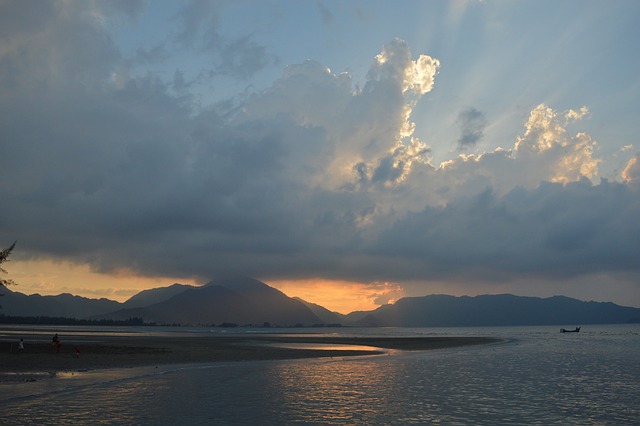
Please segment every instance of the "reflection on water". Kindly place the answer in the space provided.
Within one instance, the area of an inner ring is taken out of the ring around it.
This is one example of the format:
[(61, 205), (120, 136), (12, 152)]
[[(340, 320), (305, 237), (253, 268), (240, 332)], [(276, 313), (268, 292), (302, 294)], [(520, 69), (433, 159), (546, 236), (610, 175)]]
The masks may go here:
[[(504, 344), (368, 357), (268, 362), (232, 363), (192, 368), (178, 368), (158, 374), (148, 371), (133, 378), (119, 377), (106, 382), (81, 382), (66, 388), (41, 389), (32, 396), (7, 397), (10, 387), (0, 386), (0, 424), (11, 423), (9, 417), (20, 412), (21, 424), (262, 424), (465, 424), (636, 424), (640, 414), (640, 339), (637, 326), (631, 333), (588, 332), (568, 337), (537, 330), (518, 330), (518, 340)], [(491, 333), (505, 337), (513, 337), (504, 329), (494, 329)], [(48, 387), (45, 381), (33, 385)]]
[(338, 351), (367, 351), (372, 352), (389, 351), (389, 350), (376, 347), (361, 345), (337, 344), (309, 343), (265, 343), (266, 346), (271, 346), (292, 349), (315, 350)]
[[(294, 422), (310, 423), (309, 422), (353, 424), (363, 423), (368, 419), (376, 418), (380, 422), (386, 423), (399, 417), (388, 418), (388, 414), (393, 412), (393, 407), (387, 404), (388, 394), (395, 393), (398, 382), (394, 376), (389, 374), (390, 370), (382, 368), (376, 363), (350, 361), (348, 362), (330, 362), (320, 363), (308, 369), (303, 363), (280, 364), (277, 368), (269, 369), (266, 393), (270, 395), (275, 407), (296, 407), (296, 409), (280, 413), (280, 420), (287, 423)], [(309, 389), (315, 390), (310, 394)]]

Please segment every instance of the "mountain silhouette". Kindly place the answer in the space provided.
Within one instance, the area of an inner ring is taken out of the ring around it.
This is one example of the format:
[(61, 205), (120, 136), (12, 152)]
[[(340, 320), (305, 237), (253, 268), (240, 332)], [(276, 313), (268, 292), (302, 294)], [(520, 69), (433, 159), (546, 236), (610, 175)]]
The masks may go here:
[(465, 296), (459, 297), (445, 295), (433, 295), (421, 297), (409, 297), (398, 300), (395, 304), (382, 306), (354, 322), (355, 325), (366, 326), (433, 327), (448, 326), (498, 326), (580, 324), (604, 324), (633, 322), (640, 320), (640, 309), (620, 306), (612, 303), (596, 302), (585, 302), (562, 296), (546, 298), (526, 297), (504, 294), (500, 295)]
[(103, 298), (99, 299), (94, 299), (73, 295), (66, 293), (54, 296), (43, 296), (38, 294), (28, 295), (12, 291), (5, 287), (0, 287), (0, 293), (4, 294), (0, 299), (0, 303), (2, 307), (0, 314), (11, 316), (42, 316), (53, 317), (86, 318), (90, 316), (102, 314), (118, 309), (121, 305), (119, 302)]
[(306, 306), (320, 319), (322, 323), (327, 324), (345, 324), (349, 323), (347, 316), (336, 312), (331, 311), (325, 308), (320, 305), (308, 302), (298, 297), (294, 297), (294, 299), (298, 300)]
[(436, 295), (402, 298), (392, 305), (384, 305), (373, 311), (359, 311), (343, 315), (298, 298), (292, 298), (262, 282), (251, 278), (235, 278), (216, 279), (200, 287), (181, 284), (141, 291), (123, 303), (105, 299), (93, 299), (65, 294), (56, 296), (26, 295), (2, 287), (0, 316), (56, 317), (127, 320), (141, 317), (146, 323), (193, 325), (217, 325), (221, 324), (291, 326), (295, 325), (338, 324), (349, 326), (374, 326), (425, 327), (458, 326), (576, 325), (640, 322), (640, 309), (603, 302), (586, 302), (562, 296), (545, 298), (514, 296), (510, 294), (454, 297), (447, 295)]
[(176, 283), (170, 286), (151, 289), (141, 291), (124, 302), (124, 307), (128, 308), (143, 307), (164, 301), (186, 290), (194, 287), (194, 286)]
[(301, 302), (287, 296), (283, 293), (257, 280), (249, 278), (228, 278), (209, 282), (203, 286), (186, 289), (163, 301), (144, 307), (126, 308), (104, 315), (97, 316), (98, 319), (127, 319), (133, 317), (142, 317), (145, 322), (188, 324), (195, 325), (231, 323), (241, 325), (263, 325), (267, 323), (275, 326), (310, 325), (323, 322), (312, 311)]

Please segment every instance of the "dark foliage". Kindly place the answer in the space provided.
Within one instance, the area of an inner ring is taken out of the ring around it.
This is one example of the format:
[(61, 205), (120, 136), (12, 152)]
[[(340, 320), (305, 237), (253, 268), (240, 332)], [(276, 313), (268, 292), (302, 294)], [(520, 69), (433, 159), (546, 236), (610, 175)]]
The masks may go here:
[(101, 319), (97, 320), (60, 317), (32, 316), (10, 316), (0, 315), (0, 324), (19, 324), (42, 325), (81, 325), (104, 326), (153, 326), (157, 324), (153, 323), (145, 323), (142, 318), (131, 318), (124, 320)]
[[(16, 242), (15, 242), (8, 248), (0, 250), (0, 265), (1, 265), (9, 260), (8, 258), (14, 248), (16, 244)], [(12, 285), (16, 284), (12, 281), (13, 280), (0, 278), (0, 286), (5, 286)], [(0, 266), (0, 272), (5, 273), (7, 273), (7, 271)]]

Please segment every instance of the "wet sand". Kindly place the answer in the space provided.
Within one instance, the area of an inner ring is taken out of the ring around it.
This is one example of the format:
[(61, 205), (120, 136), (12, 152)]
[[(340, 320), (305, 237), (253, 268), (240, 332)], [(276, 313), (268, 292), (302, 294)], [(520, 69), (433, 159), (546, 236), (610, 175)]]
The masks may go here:
[[(25, 341), (25, 351), (18, 353), (16, 339), (0, 338), (0, 382), (32, 381), (64, 372), (80, 372), (92, 370), (175, 364), (209, 363), (237, 361), (273, 360), (381, 354), (392, 350), (415, 351), (448, 348), (497, 342), (497, 339), (477, 337), (334, 337), (323, 335), (224, 335), (206, 336), (196, 335), (182, 336), (176, 332), (176, 336), (139, 336), (134, 334), (126, 336), (78, 335), (60, 337), (62, 344), (59, 353), (54, 349), (46, 336), (33, 336)], [(76, 355), (75, 347), (81, 352)]]

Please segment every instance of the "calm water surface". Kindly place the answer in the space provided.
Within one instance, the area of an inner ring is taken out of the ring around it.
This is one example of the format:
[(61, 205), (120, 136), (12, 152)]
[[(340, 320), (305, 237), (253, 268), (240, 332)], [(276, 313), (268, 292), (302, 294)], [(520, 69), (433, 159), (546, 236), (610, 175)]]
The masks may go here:
[(88, 373), (32, 383), (0, 385), (0, 424), (341, 424), (581, 424), (640, 425), (640, 325), (617, 325), (613, 326), (585, 326), (580, 333), (561, 334), (558, 327), (403, 329), (333, 329), (330, 334), (362, 335), (487, 336), (504, 338), (504, 343), (462, 348), (361, 357), (287, 361), (245, 362), (152, 369), (119, 370), (107, 373)]

